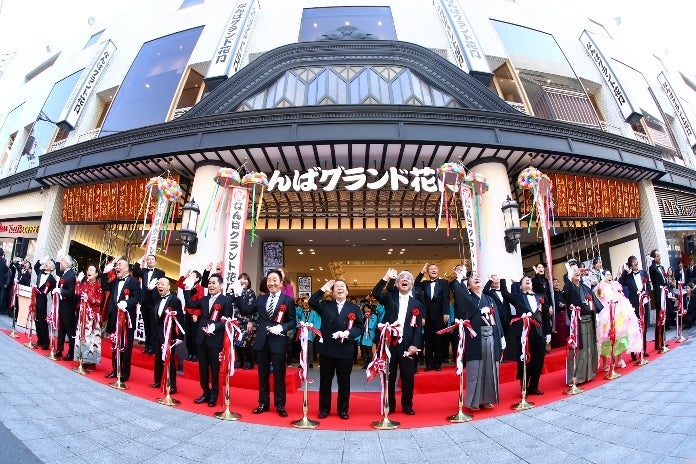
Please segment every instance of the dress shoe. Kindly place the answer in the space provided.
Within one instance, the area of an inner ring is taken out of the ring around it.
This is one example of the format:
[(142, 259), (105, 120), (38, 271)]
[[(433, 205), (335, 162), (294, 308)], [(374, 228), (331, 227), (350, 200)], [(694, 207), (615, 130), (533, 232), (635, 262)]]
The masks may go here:
[(161, 384), (158, 382), (154, 382), (156, 383), (149, 384), (149, 387), (154, 388), (160, 388)]
[(486, 403), (481, 406), (485, 409), (491, 409), (495, 406), (491, 403)]
[(72, 356), (68, 354), (69, 355), (64, 356), (62, 359), (65, 361), (69, 361), (73, 360), (73, 356)]
[(280, 417), (287, 417), (288, 415), (288, 414), (284, 408), (279, 408), (278, 407), (277, 412)]
[(438, 366), (434, 368), (436, 371), (441, 371), (441, 367), (439, 366)]
[(544, 392), (538, 389), (533, 389), (535, 390), (530, 390), (526, 393), (529, 395), (543, 395), (544, 393)]
[(58, 351), (55, 353), (54, 354), (57, 358), (61, 358), (63, 355), (62, 356), (62, 351)]
[(328, 417), (329, 413), (325, 411), (321, 411), (318, 415), (318, 418), (321, 419), (326, 419), (324, 418)]
[(215, 407), (217, 403), (217, 400), (211, 400), (209, 401), (208, 402), (208, 406), (211, 407)]
[(395, 413), (395, 409), (394, 407), (390, 407), (389, 409), (389, 413), (391, 414)]
[(403, 410), (404, 414), (409, 415), (415, 415), (415, 411), (411, 408), (406, 408)]
[(650, 357), (649, 352), (648, 354), (647, 352), (643, 354), (643, 357), (646, 358)]
[(343, 413), (339, 413), (339, 417), (343, 420), (348, 420), (349, 418), (349, 414), (346, 412), (341, 412)]
[(176, 387), (170, 387), (169, 394), (171, 395), (176, 394), (178, 390), (177, 389)]
[(260, 404), (257, 408), (253, 409), (252, 412), (254, 414), (260, 414), (268, 411), (269, 409), (268, 405)]
[(106, 374), (105, 373), (105, 378), (116, 378), (116, 373), (112, 371), (113, 372), (110, 372)]
[[(47, 344), (46, 346), (42, 346), (41, 349), (45, 351), (49, 350), (50, 348)], [(38, 347), (38, 345), (34, 346), (37, 347)]]
[(201, 404), (208, 401), (208, 395), (203, 394), (203, 395), (196, 399), (194, 401), (195, 404)]
[(253, 368), (253, 364), (251, 363), (245, 363), (242, 369), (247, 370), (251, 370)]
[(196, 362), (198, 361), (198, 357), (195, 355), (194, 354), (191, 358), (191, 361)]

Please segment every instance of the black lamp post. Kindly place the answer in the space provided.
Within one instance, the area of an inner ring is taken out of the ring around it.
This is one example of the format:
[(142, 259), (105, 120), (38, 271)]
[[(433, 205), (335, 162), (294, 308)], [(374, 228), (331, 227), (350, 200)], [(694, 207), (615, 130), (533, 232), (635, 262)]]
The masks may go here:
[(182, 219), (180, 233), (183, 249), (189, 254), (195, 254), (197, 250), (197, 234), (196, 232), (198, 217), (201, 210), (192, 197), (191, 201), (185, 203), (182, 209)]
[(516, 252), (517, 246), (520, 242), (520, 238), (522, 233), (522, 228), (520, 227), (519, 212), (519, 204), (508, 195), (501, 208), (503, 215), (505, 227), (505, 248), (508, 253), (512, 253)]

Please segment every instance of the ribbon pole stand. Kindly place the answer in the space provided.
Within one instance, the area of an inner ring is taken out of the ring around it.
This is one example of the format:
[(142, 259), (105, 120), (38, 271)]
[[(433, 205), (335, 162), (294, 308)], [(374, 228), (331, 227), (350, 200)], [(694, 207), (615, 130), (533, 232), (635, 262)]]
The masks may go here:
[(85, 367), (84, 369), (83, 361), (82, 344), (82, 340), (80, 340), (80, 344), (78, 356), (79, 364), (78, 366), (72, 369), (75, 372), (79, 374), (84, 375), (88, 373), (89, 372)]
[(316, 428), (319, 424), (319, 422), (308, 418), (308, 380), (304, 380), (303, 391), (303, 405), (302, 407), (303, 417), (300, 419), (292, 421), (291, 423), (294, 427), (304, 429), (309, 429)]
[(78, 340), (75, 340), (79, 343), (78, 352), (78, 357), (79, 365), (71, 370), (79, 374), (84, 375), (88, 373), (87, 369), (84, 368), (83, 363), (83, 353), (82, 349), (83, 345), (83, 341), (85, 344), (87, 340), (82, 337), (82, 334), (85, 330), (84, 325), (86, 322), (85, 305), (84, 300), (80, 306), (79, 319), (81, 323), (81, 330), (80, 336)]
[(33, 329), (33, 325), (32, 322), (34, 321), (28, 319), (28, 330), (29, 328), (28, 341), (23, 345), (29, 348), (35, 348), (35, 346), (31, 341)]
[(13, 303), (12, 309), (13, 321), (12, 325), (12, 329), (8, 336), (12, 338), (19, 338), (19, 335), (17, 335), (16, 330), (16, 325), (18, 313), (18, 308), (16, 303)]
[(523, 370), (522, 386), (521, 397), (521, 401), (517, 403), (512, 405), (511, 408), (518, 411), (530, 409), (534, 407), (534, 403), (526, 401), (527, 377), (526, 369), (527, 357), (524, 353)]
[(677, 337), (675, 341), (678, 343), (682, 343), (687, 340), (687, 338), (683, 336), (683, 316), (682, 311), (679, 311), (677, 315), (677, 319), (676, 323), (677, 327)]
[(168, 406), (178, 406), (181, 402), (171, 397), (171, 376), (170, 366), (172, 362), (171, 349), (173, 347), (170, 347), (170, 354), (168, 358), (168, 363), (164, 367), (166, 370), (166, 380), (165, 384), (166, 396), (163, 398), (158, 398), (157, 401), (160, 404)]
[(643, 343), (639, 359), (633, 365), (640, 366), (645, 365), (649, 363), (650, 361), (646, 359), (644, 355), (647, 348), (645, 341), (646, 326), (645, 323), (645, 309), (644, 304), (647, 297), (643, 292), (639, 297), (639, 309), (641, 333), (642, 338), (644, 342)]
[[(124, 330), (123, 329), (117, 319), (115, 339), (114, 346), (114, 356), (116, 356), (116, 376), (117, 380), (114, 382), (109, 384), (110, 387), (121, 390), (125, 390), (129, 388), (121, 379), (122, 374), (121, 365), (121, 351), (119, 345), (121, 338), (120, 330)], [(119, 311), (126, 311), (125, 309), (123, 310), (119, 309)]]
[[(384, 395), (384, 411), (382, 420), (374, 421), (371, 424), (372, 427), (379, 430), (392, 430), (398, 428), (401, 422), (390, 420), (388, 416), (389, 410), (389, 397), (388, 393)], [(387, 361), (385, 368), (385, 372), (383, 382), (384, 393), (388, 392), (389, 364)]]
[(447, 421), (454, 423), (459, 423), (471, 421), (474, 416), (464, 413), (463, 414), (464, 395), (464, 376), (463, 372), (459, 374), (459, 381), (458, 404), (458, 410), (457, 414), (447, 417)]
[[(666, 339), (666, 325), (667, 324), (663, 323), (661, 329), (661, 347), (658, 351), (661, 353), (665, 353), (672, 350), (667, 346)], [(662, 311), (665, 311), (665, 309), (662, 309), (660, 314), (662, 317)]]
[(220, 420), (235, 421), (241, 418), (241, 414), (233, 412), (229, 409), (230, 403), (230, 394), (229, 375), (225, 375), (225, 396), (224, 398), (225, 410), (214, 414), (214, 417)]
[(564, 392), (564, 394), (571, 395), (575, 395), (584, 392), (582, 388), (577, 386), (576, 381), (576, 366), (577, 348), (573, 348), (573, 370), (572, 383), (570, 387)]

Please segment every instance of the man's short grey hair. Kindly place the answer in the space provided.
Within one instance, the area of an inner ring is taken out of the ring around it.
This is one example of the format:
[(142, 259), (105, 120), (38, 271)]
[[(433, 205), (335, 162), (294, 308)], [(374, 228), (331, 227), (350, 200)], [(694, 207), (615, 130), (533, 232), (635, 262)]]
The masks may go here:
[(66, 262), (68, 266), (68, 267), (72, 267), (73, 263), (73, 258), (69, 255), (65, 255), (63, 258)]
[(415, 280), (411, 272), (403, 270), (405, 271), (401, 271), (397, 276), (397, 280), (399, 280), (403, 277), (405, 276), (409, 278), (412, 283)]

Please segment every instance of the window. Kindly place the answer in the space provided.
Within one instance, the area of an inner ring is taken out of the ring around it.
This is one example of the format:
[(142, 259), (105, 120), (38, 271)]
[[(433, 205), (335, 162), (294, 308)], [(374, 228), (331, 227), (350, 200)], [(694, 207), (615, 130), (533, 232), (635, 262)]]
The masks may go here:
[(88, 40), (83, 49), (85, 49), (97, 43), (102, 34), (103, 34), (104, 30), (102, 30), (92, 35)]
[(5, 170), (5, 165), (10, 159), (10, 154), (17, 131), (15, 127), (23, 105), (22, 103), (9, 112), (0, 128), (0, 174)]
[(511, 63), (514, 68), (523, 90), (535, 116), (547, 119), (563, 121), (590, 126), (599, 127), (599, 120), (581, 82), (577, 77), (553, 36), (547, 33), (509, 23), (493, 20), (491, 21), (506, 50)]
[(153, 40), (144, 44), (141, 48), (111, 104), (100, 133), (101, 136), (159, 123), (166, 121), (192, 52), (204, 27), (198, 27)]
[(25, 77), (25, 82), (28, 82), (36, 77), (43, 72), (51, 67), (55, 63), (57, 59), (60, 55), (60, 53), (58, 53), (28, 73)]
[(393, 19), (389, 7), (359, 7), (332, 7), (303, 9), (299, 38), (299, 42), (314, 41), (318, 39), (324, 34), (336, 30), (342, 26), (353, 26), (359, 30), (373, 35), (382, 40), (397, 40)]
[(194, 6), (196, 5), (203, 4), (205, 0), (184, 0), (179, 8), (179, 10)]
[(201, 99), (205, 89), (204, 76), (190, 67), (187, 72), (187, 76), (178, 97), (177, 102), (174, 107), (174, 113), (167, 119), (174, 119), (185, 113), (188, 109), (196, 104)]
[(20, 172), (36, 165), (40, 156), (47, 152), (53, 140), (57, 129), (54, 122), (58, 119), (79, 78), (82, 75), (83, 69), (80, 70), (56, 83), (49, 94), (30, 131), (29, 136), (34, 138), (34, 144), (32, 148), (24, 152), (19, 161), (16, 172)]

